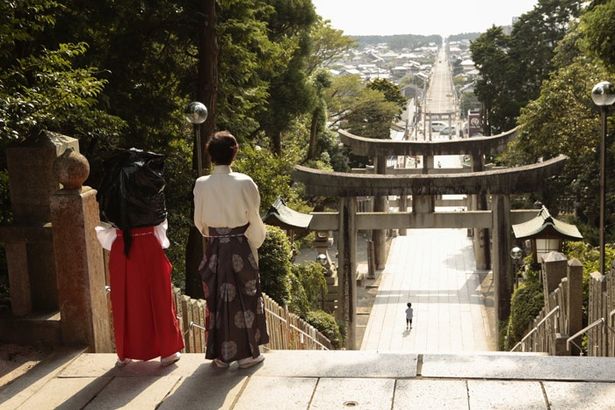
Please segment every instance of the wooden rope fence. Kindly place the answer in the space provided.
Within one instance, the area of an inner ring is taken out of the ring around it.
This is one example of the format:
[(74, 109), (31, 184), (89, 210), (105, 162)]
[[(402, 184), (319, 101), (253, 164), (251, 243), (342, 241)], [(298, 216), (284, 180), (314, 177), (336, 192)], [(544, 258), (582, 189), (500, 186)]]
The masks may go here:
[(552, 355), (556, 355), (556, 334), (568, 334), (567, 303), (567, 290), (568, 282), (565, 277), (556, 289), (550, 293), (546, 304), (533, 321), (529, 331), (520, 342), (515, 345), (511, 351), (530, 352), (547, 352)]
[(595, 326), (587, 330), (588, 341), (587, 350), (588, 355), (593, 356), (604, 356), (615, 357), (615, 270), (605, 275), (595, 272), (590, 273), (589, 292), (588, 323), (594, 323), (602, 319), (600, 326)]
[[(279, 305), (268, 296), (263, 294), (267, 327), (271, 342), (263, 346), (272, 350), (329, 350), (333, 349), (330, 341), (316, 329), (298, 316)], [(174, 288), (173, 293), (179, 321), (185, 344), (185, 352), (194, 353), (201, 353), (205, 351), (206, 344), (205, 333), (205, 301), (201, 299), (194, 299), (181, 293), (180, 289)]]

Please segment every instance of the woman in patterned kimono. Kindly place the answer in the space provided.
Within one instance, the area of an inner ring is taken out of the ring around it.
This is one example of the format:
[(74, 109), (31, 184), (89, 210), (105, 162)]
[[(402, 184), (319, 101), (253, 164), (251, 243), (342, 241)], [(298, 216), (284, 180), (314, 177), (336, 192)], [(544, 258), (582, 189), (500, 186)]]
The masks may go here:
[(249, 176), (232, 171), (230, 167), (238, 150), (237, 140), (227, 130), (215, 134), (207, 146), (207, 150), (215, 167), (210, 175), (197, 178), (194, 190), (195, 211), (194, 218), (195, 225), (207, 240), (206, 251), (199, 270), (202, 278), (206, 307), (207, 346), (206, 357), (219, 367), (228, 367), (231, 362), (238, 361), (240, 368), (250, 367), (263, 361), (264, 357), (260, 352), (259, 345), (268, 343), (269, 339), (266, 326), (258, 267), (257, 248), (261, 246), (265, 238), (265, 227), (259, 215), (260, 197), (257, 186)]

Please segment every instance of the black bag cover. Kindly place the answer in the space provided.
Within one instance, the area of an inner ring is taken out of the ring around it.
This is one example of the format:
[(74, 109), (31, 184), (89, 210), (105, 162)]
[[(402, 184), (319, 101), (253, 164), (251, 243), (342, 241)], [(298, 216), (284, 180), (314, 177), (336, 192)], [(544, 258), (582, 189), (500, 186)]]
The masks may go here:
[(124, 231), (126, 246), (125, 252), (128, 253), (130, 238), (130, 228), (160, 225), (167, 217), (164, 192), (165, 184), (164, 175), (164, 155), (153, 153), (132, 148), (128, 150), (117, 150), (103, 162), (104, 175), (97, 193), (97, 199), (100, 205), (102, 218)]

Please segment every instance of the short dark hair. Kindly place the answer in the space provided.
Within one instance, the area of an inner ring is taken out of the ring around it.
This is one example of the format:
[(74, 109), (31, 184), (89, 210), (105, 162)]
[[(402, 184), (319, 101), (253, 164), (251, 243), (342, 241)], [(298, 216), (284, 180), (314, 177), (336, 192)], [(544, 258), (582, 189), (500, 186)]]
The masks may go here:
[(238, 144), (234, 136), (228, 131), (220, 131), (215, 133), (207, 145), (206, 149), (213, 163), (217, 165), (230, 165), (233, 161), (236, 155), (238, 148)]
[(411, 303), (407, 303), (407, 307), (411, 307), (412, 304)]

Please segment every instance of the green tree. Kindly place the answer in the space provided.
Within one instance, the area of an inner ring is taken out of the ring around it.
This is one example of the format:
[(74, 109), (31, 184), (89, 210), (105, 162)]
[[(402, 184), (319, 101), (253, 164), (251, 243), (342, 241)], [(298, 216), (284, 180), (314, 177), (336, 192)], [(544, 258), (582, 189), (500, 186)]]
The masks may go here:
[[(599, 214), (596, 199), (599, 187), (596, 181), (598, 173), (598, 152), (600, 129), (599, 118), (590, 97), (590, 91), (594, 84), (606, 78), (613, 81), (615, 76), (594, 60), (584, 56), (578, 56), (570, 65), (562, 67), (548, 80), (544, 82), (539, 97), (524, 108), (519, 119), (522, 129), (518, 137), (511, 143), (509, 152), (503, 158), (510, 164), (526, 164), (553, 157), (561, 153), (569, 156), (564, 172), (544, 186), (541, 199), (554, 213), (559, 209), (574, 211), (581, 223), (595, 226)], [(612, 215), (615, 208), (615, 197), (611, 182), (607, 195), (607, 215)], [(607, 149), (609, 153), (607, 157), (613, 159), (615, 151), (615, 144), (611, 141)], [(615, 181), (615, 172), (610, 165), (607, 176), (607, 181)], [(584, 230), (584, 234), (591, 234), (591, 231)]]
[(582, 16), (581, 23), (581, 29), (584, 38), (583, 45), (588, 52), (600, 59), (612, 69), (615, 69), (615, 36), (613, 36), (613, 27), (615, 27), (615, 1), (608, 0), (603, 2), (605, 4), (598, 4)]
[(514, 25), (510, 35), (506, 35), (500, 27), (493, 26), (471, 43), (472, 57), (481, 75), (476, 87), (476, 94), (483, 105), (484, 131), (487, 135), (513, 128), (521, 108), (538, 96), (542, 83), (554, 69), (553, 62), (554, 50), (580, 12), (582, 0), (568, 0), (562, 1), (540, 0), (532, 10), (522, 15)]
[(326, 99), (329, 109), (330, 127), (340, 126), (347, 129), (351, 132), (364, 137), (385, 139), (389, 137), (391, 124), (400, 111), (397, 103), (388, 101), (381, 91), (368, 88), (364, 82), (357, 76), (348, 75), (334, 78), (331, 86), (326, 91)]
[(315, 106), (311, 114), (309, 142), (307, 152), (307, 160), (314, 160), (317, 155), (317, 144), (319, 135), (323, 133), (326, 127), (327, 113), (327, 107), (325, 97), (325, 89), (331, 86), (331, 79), (329, 74), (324, 71), (319, 71), (314, 76), (314, 89), (315, 87), (317, 101), (315, 102)]
[(308, 59), (307, 72), (310, 74), (314, 73), (318, 68), (323, 68), (327, 67), (333, 62), (340, 58), (343, 54), (349, 51), (356, 43), (351, 37), (344, 35), (342, 30), (334, 29), (331, 25), (330, 21), (318, 17), (316, 24), (313, 25), (311, 35), (312, 50)]
[(386, 101), (394, 103), (398, 106), (399, 112), (397, 118), (406, 107), (407, 100), (401, 93), (400, 89), (397, 85), (386, 79), (379, 79), (381, 78), (369, 81), (368, 88), (379, 91), (383, 94)]
[(484, 134), (489, 135), (514, 127), (518, 108), (511, 99), (508, 84), (513, 82), (515, 78), (515, 67), (509, 56), (510, 41), (508, 36), (503, 31), (501, 27), (493, 26), (472, 42), (470, 48), (473, 60), (481, 75), (475, 85), (475, 93), (482, 104), (482, 111)]

